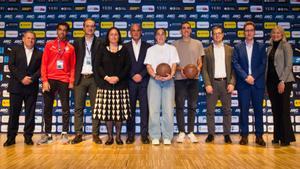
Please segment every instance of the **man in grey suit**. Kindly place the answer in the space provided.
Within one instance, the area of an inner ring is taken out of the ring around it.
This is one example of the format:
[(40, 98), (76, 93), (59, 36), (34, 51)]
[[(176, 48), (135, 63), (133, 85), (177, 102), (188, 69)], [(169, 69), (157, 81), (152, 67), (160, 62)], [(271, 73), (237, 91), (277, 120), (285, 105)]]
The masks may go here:
[(229, 46), (224, 44), (223, 41), (224, 35), (222, 26), (216, 26), (212, 28), (213, 43), (205, 49), (205, 55), (203, 61), (203, 70), (202, 72), (205, 85), (206, 94), (207, 100), (207, 113), (208, 135), (206, 142), (208, 143), (214, 140), (215, 129), (215, 125), (214, 116), (216, 104), (219, 98), (222, 102), (223, 120), (224, 139), (226, 143), (232, 143), (230, 138), (231, 122), (231, 94), (234, 89), (235, 81), (235, 76), (231, 64), (233, 49)]

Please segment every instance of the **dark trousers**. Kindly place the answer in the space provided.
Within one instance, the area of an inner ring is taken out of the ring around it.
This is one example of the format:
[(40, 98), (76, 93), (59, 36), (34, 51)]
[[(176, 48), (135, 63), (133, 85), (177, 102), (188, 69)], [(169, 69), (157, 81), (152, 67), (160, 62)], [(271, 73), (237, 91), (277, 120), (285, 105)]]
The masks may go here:
[[(97, 89), (97, 85), (93, 77), (85, 78), (82, 76), (78, 85), (74, 87), (75, 103), (75, 132), (78, 134), (83, 134), (83, 110), (84, 110), (87, 93), (89, 94), (91, 105), (91, 111), (93, 111), (94, 106), (95, 102)], [(99, 128), (100, 120), (92, 118), (92, 134), (97, 135), (99, 135)]]
[(198, 79), (188, 79), (184, 80), (175, 80), (175, 92), (176, 112), (176, 116), (178, 128), (180, 132), (185, 132), (184, 110), (185, 99), (186, 100), (187, 98), (188, 110), (188, 133), (193, 132), (194, 130), (195, 117), (197, 105), (198, 96), (199, 88)]
[(255, 135), (259, 137), (263, 135), (263, 106), (262, 108), (264, 93), (264, 89), (258, 88), (254, 86), (250, 86), (248, 87), (243, 89), (239, 89), (238, 92), (238, 98), (240, 110), (240, 117), (239, 115), (240, 121), (240, 126), (241, 136), (248, 136), (249, 132), (249, 125), (248, 127), (249, 117), (248, 119), (249, 114), (250, 102), (252, 103), (252, 106), (254, 110), (255, 122)]
[(135, 123), (136, 109), (136, 101), (139, 100), (140, 110), (141, 123), (140, 121), (141, 128), (141, 136), (143, 137), (147, 137), (148, 135), (148, 126), (149, 112), (148, 108), (147, 89), (147, 85), (138, 84), (133, 82), (129, 82), (129, 89), (130, 103), (132, 116), (127, 121), (127, 133), (128, 137), (134, 137), (135, 133), (135, 127), (136, 121)]
[(224, 135), (229, 135), (231, 130), (231, 94), (227, 92), (227, 84), (226, 80), (222, 80), (220, 81), (214, 80), (213, 83), (213, 92), (212, 94), (208, 94), (206, 95), (207, 99), (207, 118), (208, 134), (214, 135), (215, 133), (215, 109), (218, 99), (220, 99), (222, 103), (223, 121), (223, 125)]
[(19, 125), (19, 116), (22, 109), (22, 104), (24, 100), (25, 106), (25, 120), (24, 133), (24, 137), (31, 138), (33, 135), (34, 130), (35, 126), (35, 112), (37, 96), (37, 92), (35, 92), (31, 94), (27, 94), (17, 93), (19, 94), (10, 93), (10, 102), (9, 117), (8, 130), (7, 137), (10, 138), (15, 138), (17, 134)]
[(285, 88), (284, 93), (280, 94), (279, 95), (277, 87), (278, 83), (267, 83), (267, 89), (272, 108), (274, 127), (274, 140), (280, 140), (281, 142), (288, 143), (295, 141), (295, 138), (292, 126), (290, 115), (290, 95), (292, 88), (292, 83), (285, 83)]
[(44, 101), (44, 115), (45, 129), (45, 133), (51, 133), (52, 127), (52, 116), (53, 106), (54, 100), (56, 96), (56, 93), (58, 93), (62, 106), (62, 111), (63, 127), (62, 131), (64, 132), (68, 132), (69, 130), (69, 118), (70, 114), (69, 99), (69, 92), (68, 85), (70, 84), (56, 80), (49, 80), (50, 88), (51, 88), (49, 92), (45, 92), (43, 93)]

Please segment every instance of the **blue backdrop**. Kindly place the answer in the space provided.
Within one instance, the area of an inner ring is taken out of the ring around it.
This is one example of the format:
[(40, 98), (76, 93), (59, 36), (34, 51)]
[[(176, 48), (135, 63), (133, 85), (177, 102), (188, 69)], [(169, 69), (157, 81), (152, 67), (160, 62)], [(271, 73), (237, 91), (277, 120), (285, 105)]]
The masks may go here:
[[(5, 55), (6, 48), (15, 44), (20, 44), (22, 33), (27, 30), (33, 30), (37, 35), (37, 46), (42, 49), (47, 41), (56, 37), (55, 27), (58, 22), (66, 21), (70, 24), (72, 28), (68, 36), (71, 42), (76, 37), (83, 37), (82, 24), (84, 19), (90, 17), (95, 19), (97, 23), (97, 28), (96, 35), (103, 37), (106, 33), (107, 29), (113, 26), (118, 27), (121, 31), (122, 36), (125, 42), (129, 40), (129, 28), (132, 23), (141, 23), (143, 30), (143, 39), (150, 43), (154, 43), (154, 29), (162, 27), (168, 29), (168, 42), (171, 43), (180, 37), (180, 24), (184, 21), (189, 21), (193, 29), (193, 37), (200, 40), (206, 47), (210, 42), (210, 29), (215, 25), (222, 25), (225, 29), (225, 42), (229, 44), (233, 45), (239, 42), (243, 39), (243, 26), (244, 22), (249, 20), (253, 21), (257, 24), (256, 39), (261, 42), (268, 43), (270, 36), (270, 30), (277, 24), (285, 28), (287, 38), (292, 45), (294, 50), (294, 64), (293, 69), (298, 82), (293, 85), (293, 93), (291, 93), (291, 116), (294, 128), (296, 132), (300, 132), (300, 115), (299, 111), (300, 103), (300, 88), (299, 84), (300, 72), (300, 0), (114, 0), (4, 0), (0, 0), (0, 95), (0, 119), (1, 125), (0, 132), (6, 132), (7, 130), (9, 104), (9, 94), (7, 91), (7, 87), (9, 76), (8, 63), (9, 57)], [(199, 83), (200, 88), (198, 106), (195, 124), (195, 133), (207, 133), (206, 120), (206, 102), (202, 79), (200, 76)], [(273, 124), (272, 113), (270, 107), (270, 102), (266, 97), (264, 104), (264, 126), (266, 132), (273, 132)], [(236, 90), (232, 95), (232, 132), (238, 132), (239, 113), (237, 95)], [(53, 132), (60, 132), (62, 127), (61, 106), (57, 98), (53, 115)], [(43, 100), (39, 92), (36, 113), (36, 127), (35, 132), (41, 132), (43, 127), (42, 114)], [(85, 110), (85, 125), (84, 129), (86, 133), (91, 133), (91, 114), (89, 106), (90, 102), (87, 99), (86, 104), (89, 108)], [(219, 102), (216, 111), (216, 128), (217, 132), (222, 132), (222, 113), (220, 109), (220, 104)], [(74, 132), (74, 108), (73, 96), (71, 96), (71, 132)], [(251, 108), (250, 121), (250, 131), (253, 131), (253, 111)], [(24, 119), (24, 115), (20, 116), (20, 132), (23, 131)], [(100, 131), (104, 133), (106, 130), (102, 123)], [(173, 131), (177, 132), (176, 124)], [(136, 120), (139, 124), (139, 115)], [(140, 131), (139, 125), (136, 131)], [(127, 127), (123, 127), (124, 133)]]

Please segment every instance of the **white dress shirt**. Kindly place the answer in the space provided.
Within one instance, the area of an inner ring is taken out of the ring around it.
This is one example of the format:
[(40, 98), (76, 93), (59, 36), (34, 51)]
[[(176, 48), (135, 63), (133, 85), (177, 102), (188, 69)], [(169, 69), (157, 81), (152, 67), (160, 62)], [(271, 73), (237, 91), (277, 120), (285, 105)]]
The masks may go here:
[(134, 40), (132, 40), (132, 44), (135, 57), (136, 61), (138, 61), (139, 54), (141, 45), (141, 39), (140, 39), (137, 44)]
[(27, 62), (27, 66), (29, 66), (31, 58), (32, 58), (32, 56), (34, 48), (30, 49), (29, 49), (25, 46), (24, 45), (26, 56)]
[(226, 77), (226, 73), (225, 58), (225, 51), (224, 44), (222, 43), (219, 45), (213, 44), (214, 50), (214, 59), (215, 69), (214, 78), (224, 78)]
[(252, 74), (251, 63), (252, 56), (253, 46), (254, 40), (250, 41), (252, 42), (247, 43), (247, 41), (245, 41), (246, 45), (247, 55), (248, 60), (248, 64), (249, 68), (248, 66), (249, 74), (249, 75)]
[(92, 46), (93, 38), (89, 41), (85, 40), (85, 55), (83, 63), (83, 65), (82, 69), (81, 74), (91, 74), (93, 73), (92, 68), (92, 61), (91, 50)]

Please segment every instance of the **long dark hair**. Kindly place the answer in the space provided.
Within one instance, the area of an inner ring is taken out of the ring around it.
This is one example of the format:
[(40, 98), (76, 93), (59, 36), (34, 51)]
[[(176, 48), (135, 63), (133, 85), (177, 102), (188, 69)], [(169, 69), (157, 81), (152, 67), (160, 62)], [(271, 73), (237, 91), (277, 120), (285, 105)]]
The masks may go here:
[(115, 27), (110, 27), (112, 28), (108, 29), (106, 36), (105, 43), (106, 46), (109, 46), (110, 41), (109, 43), (109, 36), (110, 30), (111, 32), (114, 28), (116, 30), (119, 36), (118, 43), (118, 45), (121, 45), (122, 43), (121, 34), (119, 29)]

